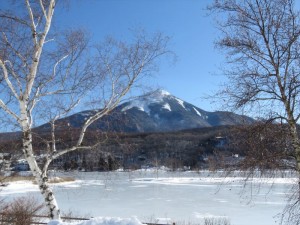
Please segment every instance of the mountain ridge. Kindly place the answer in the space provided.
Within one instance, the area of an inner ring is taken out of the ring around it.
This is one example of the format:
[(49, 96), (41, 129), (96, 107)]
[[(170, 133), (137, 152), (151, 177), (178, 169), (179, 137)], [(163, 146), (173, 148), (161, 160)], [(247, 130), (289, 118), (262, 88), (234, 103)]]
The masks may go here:
[[(176, 131), (188, 129), (219, 126), (228, 125), (252, 124), (255, 120), (247, 116), (235, 114), (235, 113), (224, 111), (209, 112), (176, 97), (164, 90), (157, 90), (157, 91), (136, 98), (130, 101), (123, 103), (118, 106), (109, 114), (91, 124), (89, 129), (99, 129), (105, 131), (137, 133), (142, 132), (159, 132)], [(98, 112), (94, 110), (85, 110), (61, 119), (57, 120), (57, 127), (67, 127), (80, 128), (88, 117)], [(50, 124), (44, 124), (37, 129), (50, 129)]]

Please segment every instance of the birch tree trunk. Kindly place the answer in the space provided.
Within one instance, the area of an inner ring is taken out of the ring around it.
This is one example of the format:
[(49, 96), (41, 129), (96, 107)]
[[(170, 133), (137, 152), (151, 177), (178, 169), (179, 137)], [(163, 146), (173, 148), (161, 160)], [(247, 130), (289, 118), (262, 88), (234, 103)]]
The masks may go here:
[(48, 214), (51, 219), (60, 220), (60, 211), (56, 200), (52, 190), (49, 185), (48, 181), (48, 177), (46, 171), (42, 172), (38, 165), (33, 151), (32, 138), (32, 134), (27, 113), (26, 106), (27, 104), (21, 101), (20, 107), (21, 109), (21, 124), (23, 136), (22, 139), (23, 147), (23, 151), (25, 158), (29, 165), (31, 171), (37, 183), (41, 193), (43, 195), (47, 209), (48, 209)]
[[(137, 35), (132, 43), (127, 43), (110, 38), (102, 45), (98, 45), (93, 52), (93, 59), (87, 54), (88, 46), (88, 41), (83, 30), (79, 30), (57, 33), (49, 33), (56, 4), (56, 0), (24, 0), (22, 7), (15, 13), (9, 10), (0, 12), (0, 24), (2, 35), (0, 39), (0, 103), (1, 115), (17, 124), (22, 132), (22, 150), (45, 201), (51, 219), (60, 220), (60, 211), (56, 200), (48, 181), (48, 168), (53, 160), (71, 151), (87, 149), (92, 149), (94, 146), (84, 146), (83, 143), (87, 130), (91, 124), (109, 113), (119, 104), (122, 99), (136, 83), (138, 79), (155, 71), (158, 59), (171, 52), (167, 49), (168, 39), (159, 33), (149, 38), (143, 33)], [(95, 114), (87, 118), (79, 133), (78, 140), (66, 148), (56, 146), (55, 124), (56, 120), (67, 114), (76, 106), (83, 97), (91, 93), (95, 96), (92, 104), (99, 103), (99, 108)], [(34, 150), (32, 126), (34, 117), (41, 114), (40, 119), (51, 124), (51, 131), (50, 140), (46, 140), (47, 150), (44, 164), (40, 167), (37, 162)], [(16, 4), (20, 1), (11, 1), (11, 4)], [(104, 93), (96, 96), (94, 93)]]

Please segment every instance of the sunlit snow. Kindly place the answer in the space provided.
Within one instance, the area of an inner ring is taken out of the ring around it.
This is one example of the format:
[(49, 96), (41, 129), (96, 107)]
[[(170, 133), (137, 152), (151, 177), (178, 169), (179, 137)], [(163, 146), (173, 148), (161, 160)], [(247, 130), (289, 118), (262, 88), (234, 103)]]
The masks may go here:
[(164, 90), (159, 90), (157, 93), (163, 96), (167, 96), (171, 95), (168, 91)]
[[(150, 112), (149, 105), (155, 103), (160, 103), (164, 101), (164, 98), (170, 96), (170, 93), (166, 91), (162, 90), (157, 90), (159, 91), (154, 92), (149, 95), (146, 95), (130, 101), (130, 104), (123, 108), (122, 109), (121, 111), (123, 112), (135, 107), (136, 108), (149, 114), (150, 114)], [(171, 111), (171, 109), (169, 105), (164, 105), (163, 107), (168, 110)]]
[(165, 104), (164, 104), (162, 108), (169, 110), (167, 111), (172, 111), (171, 108), (171, 106), (167, 103)]
[(198, 115), (201, 117), (202, 115), (197, 109), (193, 107), (193, 108), (197, 114)]
[(174, 99), (185, 109), (186, 109), (184, 105), (184, 101), (180, 99), (176, 98)]
[[(275, 225), (279, 218), (275, 216), (280, 214), (285, 206), (287, 197), (292, 194), (291, 189), (293, 184), (297, 183), (297, 179), (292, 177), (288, 178), (277, 177), (273, 178), (253, 178), (251, 184), (245, 186), (245, 178), (238, 176), (224, 178), (217, 174), (212, 174), (206, 171), (194, 172), (171, 172), (159, 170), (141, 170), (132, 172), (82, 172), (56, 173), (52, 176), (76, 176), (76, 181), (52, 185), (62, 212), (74, 211), (76, 216), (88, 215), (90, 217), (100, 217), (100, 222), (104, 218), (136, 218), (143, 222), (154, 222), (159, 218), (168, 218), (173, 222), (189, 222), (201, 224), (206, 217), (229, 218), (232, 225)], [(28, 181), (10, 183), (7, 187), (3, 187), (0, 193), (1, 197), (8, 201), (18, 196), (25, 196), (29, 193), (42, 199), (37, 186)], [(98, 223), (80, 223), (87, 225), (104, 225), (102, 222)]]
[(90, 111), (86, 111), (80, 112), (80, 115), (83, 117), (90, 117), (94, 115), (97, 111), (98, 110), (92, 110)]
[(79, 222), (75, 223), (55, 221), (51, 221), (47, 224), (50, 225), (142, 225), (142, 223), (136, 218), (122, 218), (114, 217), (116, 218), (104, 217), (100, 217), (96, 218), (93, 218), (88, 221)]

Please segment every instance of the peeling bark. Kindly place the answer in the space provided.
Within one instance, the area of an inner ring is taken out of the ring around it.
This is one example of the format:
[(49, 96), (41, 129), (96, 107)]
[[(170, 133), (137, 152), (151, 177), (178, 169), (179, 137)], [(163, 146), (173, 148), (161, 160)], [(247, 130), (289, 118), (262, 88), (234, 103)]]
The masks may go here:
[(60, 220), (60, 211), (56, 200), (52, 190), (49, 185), (48, 180), (47, 171), (42, 172), (37, 163), (35, 159), (35, 156), (33, 151), (32, 140), (32, 135), (29, 122), (29, 119), (26, 112), (26, 103), (22, 102), (21, 102), (20, 106), (22, 111), (21, 116), (21, 123), (23, 135), (22, 139), (23, 145), (23, 151), (26, 161), (27, 161), (40, 190), (40, 191), (44, 198), (48, 212), (49, 216), (51, 219)]

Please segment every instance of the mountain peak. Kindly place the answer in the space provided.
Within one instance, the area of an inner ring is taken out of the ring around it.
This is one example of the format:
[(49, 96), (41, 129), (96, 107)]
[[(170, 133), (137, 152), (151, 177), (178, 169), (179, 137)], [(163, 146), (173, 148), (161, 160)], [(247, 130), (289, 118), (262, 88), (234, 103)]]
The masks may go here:
[(153, 92), (151, 92), (143, 96), (142, 99), (146, 100), (151, 103), (156, 103), (164, 101), (164, 98), (172, 96), (168, 91), (161, 89), (159, 89)]
[(170, 96), (171, 95), (168, 91), (161, 89), (159, 89), (155, 91), (154, 90), (153, 95), (167, 96)]
[(160, 103), (164, 101), (164, 99), (170, 96), (172, 96), (170, 93), (164, 90), (160, 89), (157, 90), (149, 93), (148, 93), (133, 100), (132, 100), (124, 107), (122, 109), (123, 112), (135, 107), (142, 111), (144, 111), (147, 113), (149, 113), (150, 112), (149, 105), (155, 103)]
[[(201, 109), (172, 95), (164, 90), (160, 89), (131, 100), (120, 105), (110, 114), (100, 119), (90, 126), (90, 129), (99, 129), (107, 131), (138, 132), (156, 132), (171, 131), (204, 127), (227, 125), (250, 124), (255, 121), (251, 118), (228, 112), (208, 112)], [(69, 124), (73, 127), (80, 127), (94, 111), (85, 111), (68, 117), (62, 120)], [(49, 123), (45, 128), (49, 129)]]

